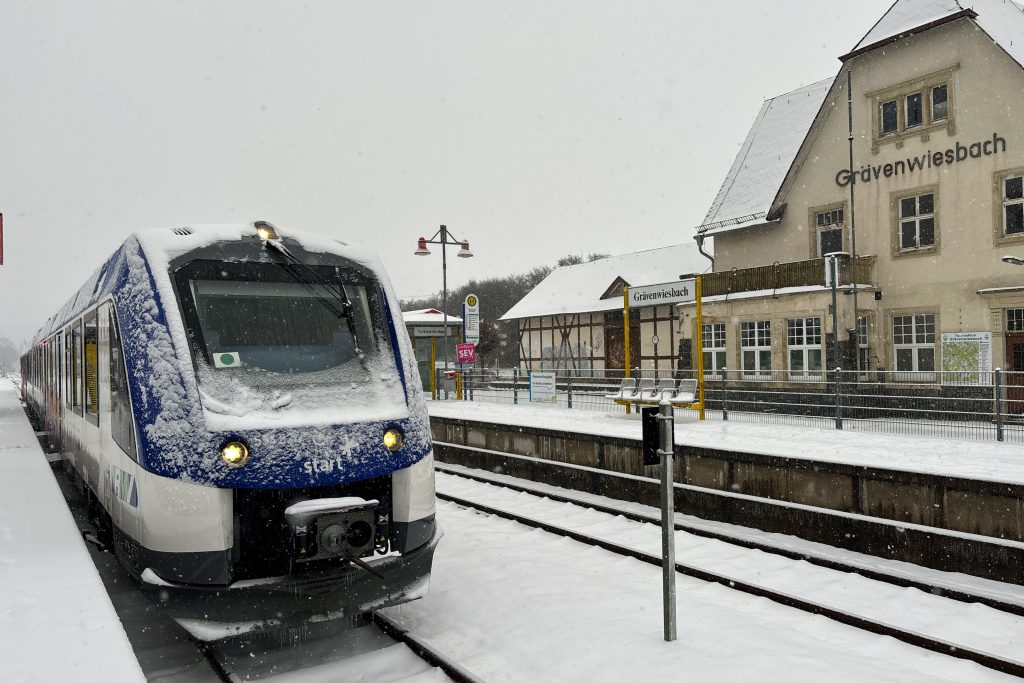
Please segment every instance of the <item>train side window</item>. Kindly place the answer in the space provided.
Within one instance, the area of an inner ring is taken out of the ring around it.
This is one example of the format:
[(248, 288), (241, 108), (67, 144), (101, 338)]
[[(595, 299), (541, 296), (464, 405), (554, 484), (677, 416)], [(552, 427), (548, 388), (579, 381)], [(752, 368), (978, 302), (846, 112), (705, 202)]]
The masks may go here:
[(98, 345), (97, 313), (95, 310), (83, 317), (83, 377), (85, 389), (83, 396), (85, 415), (93, 424), (98, 425)]
[(82, 415), (82, 330), (82, 321), (80, 320), (73, 323), (72, 334), (73, 338), (72, 359), (72, 403), (75, 413)]
[(64, 378), (65, 382), (64, 387), (64, 395), (67, 408), (73, 408), (73, 391), (72, 386), (74, 374), (73, 373), (73, 358), (72, 354), (73, 340), (73, 334), (70, 327), (64, 331)]
[(55, 394), (59, 411), (59, 403), (63, 394), (63, 386), (64, 370), (61, 350), (63, 347), (63, 332), (58, 332), (54, 339), (54, 359), (55, 375), (54, 379), (55, 383)]
[(112, 306), (108, 306), (106, 320), (108, 327), (109, 346), (111, 430), (113, 439), (130, 458), (137, 460), (134, 426), (121, 339), (115, 313)]

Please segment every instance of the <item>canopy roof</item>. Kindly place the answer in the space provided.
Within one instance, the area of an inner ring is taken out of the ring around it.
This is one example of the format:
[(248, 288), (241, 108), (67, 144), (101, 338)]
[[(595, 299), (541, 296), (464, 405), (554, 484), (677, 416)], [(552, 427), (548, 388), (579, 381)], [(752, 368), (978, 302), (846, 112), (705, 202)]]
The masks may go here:
[(711, 263), (699, 253), (695, 243), (683, 244), (604, 258), (587, 263), (558, 267), (503, 316), (500, 320), (510, 320), (557, 314), (571, 314), (621, 309), (623, 305), (622, 297), (610, 294), (620, 282), (630, 286), (637, 286), (677, 281), (681, 275), (705, 272)]

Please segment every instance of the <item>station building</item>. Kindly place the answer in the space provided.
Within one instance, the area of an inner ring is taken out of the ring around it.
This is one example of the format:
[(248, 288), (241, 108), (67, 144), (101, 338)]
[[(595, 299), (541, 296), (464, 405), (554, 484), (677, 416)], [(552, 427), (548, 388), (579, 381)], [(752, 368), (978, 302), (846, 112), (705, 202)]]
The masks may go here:
[[(1000, 261), (1006, 255), (1024, 256), (1024, 37), (1024, 13), (1014, 2), (976, 0), (971, 6), (950, 0), (898, 0), (853, 49), (839, 58), (842, 65), (837, 75), (765, 102), (695, 237), (699, 243), (714, 236), (714, 272), (704, 277), (703, 348), (706, 372), (726, 366), (754, 379), (768, 371), (787, 371), (795, 378), (838, 365), (868, 373), (895, 369), (894, 380), (940, 381), (939, 370), (1024, 369), (1024, 269)], [(837, 311), (838, 347), (830, 343), (832, 293), (825, 283), (826, 254), (842, 251)], [(693, 305), (683, 305), (681, 335), (694, 339)]]
[[(680, 276), (708, 269), (711, 263), (699, 253), (697, 245), (693, 242), (600, 259), (587, 263), (558, 267), (500, 318), (517, 322), (519, 367), (524, 370), (556, 370), (583, 376), (624, 369), (625, 362), (624, 288), (678, 281)], [(682, 330), (680, 312), (676, 306), (643, 303), (631, 305), (629, 318), (630, 366), (672, 372), (676, 369)]]
[[(456, 344), (461, 342), (463, 318), (445, 314), (440, 310), (431, 308), (403, 311), (403, 321), (413, 346), (422, 385), (425, 389), (431, 389), (434, 385), (434, 373), (437, 369), (445, 366), (445, 353), (447, 345), (448, 367), (456, 367)], [(444, 343), (446, 324), (448, 341)]]

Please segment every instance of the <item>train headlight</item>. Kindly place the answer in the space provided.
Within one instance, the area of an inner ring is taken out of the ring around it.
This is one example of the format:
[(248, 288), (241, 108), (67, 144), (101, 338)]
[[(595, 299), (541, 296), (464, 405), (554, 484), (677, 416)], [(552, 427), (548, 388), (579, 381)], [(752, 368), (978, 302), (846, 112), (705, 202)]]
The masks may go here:
[(238, 441), (229, 441), (222, 446), (220, 455), (223, 461), (230, 466), (239, 467), (245, 464), (249, 457), (249, 451), (245, 444)]
[(404, 436), (397, 428), (390, 428), (383, 434), (383, 443), (388, 450), (395, 452), (402, 448), (404, 441)]
[(274, 239), (278, 239), (278, 235), (274, 226), (268, 222), (264, 221), (257, 221), (254, 225), (257, 231), (259, 238), (263, 241)]

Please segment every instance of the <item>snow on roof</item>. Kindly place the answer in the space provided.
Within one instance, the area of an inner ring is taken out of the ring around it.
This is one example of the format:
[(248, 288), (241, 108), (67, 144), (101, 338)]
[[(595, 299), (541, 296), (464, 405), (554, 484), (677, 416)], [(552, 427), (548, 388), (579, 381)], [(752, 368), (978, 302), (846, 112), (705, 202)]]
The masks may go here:
[(587, 263), (558, 267), (499, 319), (510, 320), (546, 315), (608, 311), (622, 308), (622, 296), (601, 299), (602, 295), (621, 277), (630, 287), (677, 281), (680, 275), (706, 272), (711, 263), (700, 254), (695, 243), (677, 245), (605, 258)]
[(857, 44), (847, 57), (869, 49), (880, 44), (924, 26), (948, 19), (966, 9), (956, 0), (897, 0), (879, 20)]
[[(772, 223), (767, 215), (809, 131), (834, 80), (829, 78), (768, 100), (763, 105), (706, 217), (697, 230), (707, 235)], [(1012, 58), (1024, 68), (1024, 8), (1011, 0), (975, 0), (970, 3), (959, 0), (897, 0), (843, 60), (912, 34), (963, 17), (971, 18)]]
[(802, 143), (832, 83), (829, 78), (770, 99), (764, 102), (712, 205), (698, 231), (710, 234), (767, 223), (766, 214)]
[(858, 43), (849, 54), (842, 56), (843, 60), (907, 36), (961, 17), (972, 17), (982, 29), (1014, 59), (1024, 67), (1024, 10), (1016, 3), (1010, 0), (975, 0), (968, 2), (961, 0), (897, 0), (883, 16)]
[[(402, 312), (403, 320), (405, 324), (430, 324), (443, 325), (444, 317), (443, 312), (437, 309), (429, 308)], [(447, 318), (449, 325), (462, 323), (462, 319), (449, 314)]]

